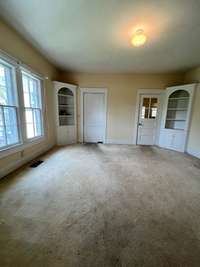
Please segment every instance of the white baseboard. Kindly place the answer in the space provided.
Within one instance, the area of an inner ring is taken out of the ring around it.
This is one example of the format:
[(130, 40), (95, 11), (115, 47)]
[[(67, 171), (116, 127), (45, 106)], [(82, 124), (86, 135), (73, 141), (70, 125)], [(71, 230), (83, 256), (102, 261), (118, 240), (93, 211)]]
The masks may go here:
[(191, 155), (200, 159), (200, 152), (198, 151), (194, 151), (190, 149), (186, 149), (188, 150), (186, 152)]
[(106, 139), (105, 145), (106, 144), (114, 144), (123, 145), (121, 144), (127, 145), (134, 144), (129, 140), (115, 139)]
[(1, 169), (0, 172), (0, 179), (7, 175), (18, 168), (25, 164), (44, 153), (51, 149), (54, 145), (51, 144), (40, 150), (30, 155), (31, 156), (24, 157), (5, 166), (5, 168)]

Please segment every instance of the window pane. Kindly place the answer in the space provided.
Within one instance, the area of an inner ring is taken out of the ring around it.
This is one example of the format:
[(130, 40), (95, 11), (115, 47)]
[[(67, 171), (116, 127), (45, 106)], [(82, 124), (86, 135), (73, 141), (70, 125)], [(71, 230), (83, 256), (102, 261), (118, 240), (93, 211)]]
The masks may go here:
[(6, 129), (7, 143), (8, 145), (13, 144), (15, 144), (19, 142), (18, 131), (17, 129), (17, 125), (8, 125), (7, 127), (6, 125)]
[(151, 119), (155, 119), (157, 115), (157, 108), (152, 108), (151, 107), (150, 112), (149, 118)]
[(27, 138), (29, 139), (34, 137), (34, 128), (33, 124), (29, 123), (26, 124)]
[(16, 108), (10, 107), (6, 107), (2, 110), (4, 110), (5, 126), (6, 130), (7, 143), (8, 145), (17, 143), (19, 142), (19, 138), (17, 125), (17, 121)]
[(40, 81), (35, 78), (33, 78), (25, 74), (22, 74), (23, 84), (24, 99), (24, 103), (25, 107), (40, 108)]
[(0, 64), (0, 104), (3, 105), (14, 105), (15, 103), (14, 93), (12, 79), (12, 71), (11, 67), (5, 66), (7, 65)]
[(142, 111), (141, 118), (144, 119), (144, 118), (147, 119), (148, 117), (148, 115), (149, 109), (148, 109), (144, 107), (142, 107)]
[(5, 131), (4, 126), (3, 114), (3, 110), (0, 106), (0, 147), (2, 147), (6, 145)]
[(151, 98), (151, 108), (157, 107), (157, 103), (158, 105), (157, 101), (158, 102), (157, 99), (158, 98)]
[(7, 101), (7, 94), (6, 87), (1, 85), (0, 86), (0, 104), (2, 105), (6, 105)]
[(23, 87), (24, 99), (24, 103), (25, 107), (30, 107), (30, 102), (29, 91), (29, 87), (28, 83), (29, 81), (27, 76), (26, 75), (22, 75)]
[(158, 103), (157, 98), (151, 98), (151, 103), (150, 105), (151, 109), (150, 107), (150, 113), (149, 118), (151, 119), (155, 119), (157, 115), (157, 107)]
[(26, 123), (30, 123), (33, 124), (33, 120), (32, 111), (31, 109), (26, 109), (25, 111)]
[(35, 136), (39, 136), (42, 135), (41, 122), (41, 114), (40, 110), (34, 110), (34, 116), (35, 130)]
[(38, 86), (38, 82), (34, 79), (30, 79), (30, 93), (31, 103), (31, 107), (35, 108), (39, 108), (39, 99), (38, 90), (39, 90)]
[(0, 126), (3, 126), (4, 125), (3, 114), (3, 110), (1, 106), (0, 109)]
[(26, 126), (27, 138), (32, 138), (34, 137), (34, 133), (33, 118), (33, 113), (31, 109), (26, 109), (25, 112), (26, 122)]
[(142, 110), (141, 117), (142, 119), (147, 118), (148, 118), (149, 110), (150, 98), (143, 98)]
[(4, 127), (2, 126), (0, 126), (0, 147), (2, 147), (6, 146), (6, 141)]
[(1, 63), (0, 65), (0, 85), (5, 86), (6, 84), (5, 73), (5, 69), (3, 65)]
[(13, 107), (4, 107), (4, 114), (5, 122), (6, 126), (9, 125), (17, 124), (16, 111), (17, 110)]
[(143, 107), (149, 108), (150, 100), (150, 98), (143, 98)]

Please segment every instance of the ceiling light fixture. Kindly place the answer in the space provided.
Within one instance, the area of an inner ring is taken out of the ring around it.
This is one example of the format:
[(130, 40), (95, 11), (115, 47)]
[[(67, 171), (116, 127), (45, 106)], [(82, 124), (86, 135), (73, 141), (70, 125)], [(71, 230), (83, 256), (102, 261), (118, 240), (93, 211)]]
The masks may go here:
[(140, 47), (140, 46), (144, 45), (145, 41), (146, 43), (147, 38), (145, 34), (144, 35), (144, 30), (142, 29), (138, 29), (134, 34), (131, 40), (132, 45), (136, 47)]

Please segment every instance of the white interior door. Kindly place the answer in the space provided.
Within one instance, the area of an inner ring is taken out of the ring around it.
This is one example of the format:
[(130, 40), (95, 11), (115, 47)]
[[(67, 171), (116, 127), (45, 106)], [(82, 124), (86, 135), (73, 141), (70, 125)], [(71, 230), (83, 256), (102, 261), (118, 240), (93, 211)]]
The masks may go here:
[(158, 107), (159, 97), (156, 95), (141, 95), (140, 100), (140, 107), (138, 125), (137, 144), (144, 145), (154, 145), (156, 140), (157, 127)]
[(105, 94), (103, 93), (95, 93), (85, 92), (83, 96), (83, 136), (84, 142), (89, 142), (93, 143), (100, 142), (104, 142), (105, 134), (105, 122), (106, 118), (105, 109)]

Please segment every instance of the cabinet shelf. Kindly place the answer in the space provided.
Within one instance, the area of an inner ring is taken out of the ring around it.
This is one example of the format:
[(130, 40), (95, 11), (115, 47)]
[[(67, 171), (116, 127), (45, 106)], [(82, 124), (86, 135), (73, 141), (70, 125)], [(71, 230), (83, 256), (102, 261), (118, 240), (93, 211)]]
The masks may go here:
[(74, 105), (72, 104), (59, 104), (59, 108), (60, 106), (65, 107), (74, 107)]
[(170, 97), (169, 100), (178, 100), (189, 99), (189, 97)]
[(73, 117), (73, 115), (59, 115), (59, 117)]
[(187, 109), (185, 108), (168, 108), (168, 110), (175, 111), (187, 111)]
[(171, 131), (171, 132), (179, 130), (177, 131), (184, 131), (184, 129), (182, 128), (169, 128), (165, 127), (165, 130)]
[(58, 96), (69, 98), (73, 98), (74, 97), (70, 95), (58, 94)]
[(166, 118), (167, 121), (187, 121), (184, 119), (176, 119), (170, 118)]

